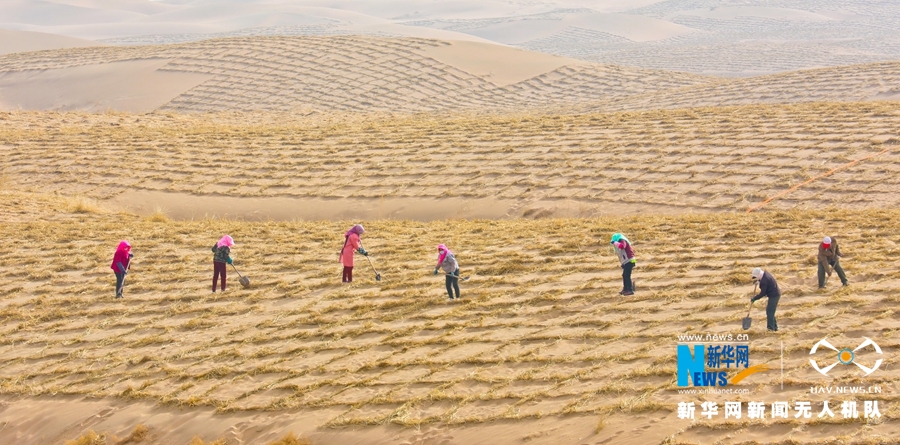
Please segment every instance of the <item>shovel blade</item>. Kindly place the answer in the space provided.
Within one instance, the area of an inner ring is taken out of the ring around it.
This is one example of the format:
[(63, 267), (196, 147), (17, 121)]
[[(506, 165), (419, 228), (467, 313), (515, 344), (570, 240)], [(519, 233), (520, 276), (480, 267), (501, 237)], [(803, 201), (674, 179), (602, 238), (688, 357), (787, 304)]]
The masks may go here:
[(381, 277), (380, 273), (378, 273), (375, 275), (376, 281), (381, 281)]
[(244, 276), (239, 279), (240, 284), (245, 288), (249, 288), (250, 286), (250, 281), (248, 277)]
[(742, 319), (742, 326), (743, 330), (747, 330), (750, 329), (752, 321), (751, 317), (746, 317)]

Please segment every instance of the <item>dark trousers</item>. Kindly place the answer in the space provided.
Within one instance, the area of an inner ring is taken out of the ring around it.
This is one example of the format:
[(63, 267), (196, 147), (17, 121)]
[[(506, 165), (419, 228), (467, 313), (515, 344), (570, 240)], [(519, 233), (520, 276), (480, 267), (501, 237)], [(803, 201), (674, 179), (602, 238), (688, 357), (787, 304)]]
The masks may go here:
[[(847, 285), (848, 281), (844, 271), (838, 259), (832, 265), (833, 269), (838, 275), (843, 285)], [(826, 274), (826, 268), (820, 261), (818, 264), (818, 284), (820, 288), (825, 286)]]
[(216, 282), (220, 274), (221, 276), (221, 284), (220, 288), (223, 292), (226, 288), (226, 263), (222, 262), (218, 262), (214, 261), (214, 274), (212, 282), (212, 291), (215, 292), (216, 290)]
[(623, 291), (628, 292), (633, 292), (632, 285), (632, 281), (631, 277), (632, 271), (636, 264), (630, 261), (622, 265), (623, 273), (622, 275), (623, 279)]
[(768, 302), (766, 307), (767, 323), (767, 329), (773, 331), (777, 331), (778, 329), (777, 323), (775, 315), (777, 307), (780, 297), (768, 297)]
[(342, 282), (343, 282), (347, 283), (352, 282), (352, 273), (353, 267), (351, 266), (344, 266), (342, 276)]
[(117, 297), (122, 295), (123, 293), (125, 274), (124, 272), (115, 272), (116, 280), (116, 295)]
[(455, 290), (457, 300), (460, 296), (459, 281), (459, 269), (457, 268), (452, 274), (448, 274), (445, 276), (445, 280), (446, 289), (448, 293), (450, 299), (454, 298), (453, 290)]

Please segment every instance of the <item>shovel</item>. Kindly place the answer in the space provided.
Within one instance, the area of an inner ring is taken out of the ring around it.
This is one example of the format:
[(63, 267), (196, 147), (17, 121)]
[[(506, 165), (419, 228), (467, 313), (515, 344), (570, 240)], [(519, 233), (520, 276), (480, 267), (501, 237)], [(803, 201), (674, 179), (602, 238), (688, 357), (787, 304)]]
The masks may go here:
[[(752, 308), (752, 304), (753, 302), (752, 299), (748, 308), (748, 312), (747, 317), (743, 318), (742, 321), (742, 326), (743, 330), (748, 330), (751, 326), (752, 320), (750, 316), (750, 312)], [(758, 283), (754, 283), (754, 294), (756, 291)]]
[(750, 307), (748, 307), (748, 312), (747, 317), (743, 318), (742, 321), (742, 326), (743, 330), (747, 330), (751, 328), (752, 319), (750, 316), (750, 310), (752, 307), (752, 300), (750, 303)]
[(238, 275), (240, 277), (239, 279), (239, 283), (245, 288), (249, 288), (250, 286), (250, 281), (248, 277), (246, 277), (242, 276), (233, 264), (231, 264), (234, 270)]
[(381, 280), (381, 276), (378, 272), (374, 267), (374, 265), (368, 255), (365, 255), (365, 256), (369, 262), (372, 268), (375, 273), (375, 277), (376, 281), (380, 281)]

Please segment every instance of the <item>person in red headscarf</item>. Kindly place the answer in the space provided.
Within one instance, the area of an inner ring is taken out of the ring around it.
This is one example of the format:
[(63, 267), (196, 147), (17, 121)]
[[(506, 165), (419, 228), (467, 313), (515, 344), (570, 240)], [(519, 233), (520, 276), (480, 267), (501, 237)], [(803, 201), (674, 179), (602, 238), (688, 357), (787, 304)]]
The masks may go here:
[(836, 239), (833, 237), (826, 236), (818, 247), (818, 268), (817, 272), (818, 278), (818, 286), (820, 290), (825, 288), (826, 275), (830, 278), (832, 271), (836, 271), (844, 287), (849, 285), (846, 275), (838, 259), (843, 256), (840, 250)]
[(114, 255), (110, 268), (114, 271), (116, 278), (116, 298), (122, 298), (123, 296), (124, 279), (130, 267), (130, 261), (133, 256), (131, 253), (131, 246), (129, 242), (123, 239), (119, 244)]

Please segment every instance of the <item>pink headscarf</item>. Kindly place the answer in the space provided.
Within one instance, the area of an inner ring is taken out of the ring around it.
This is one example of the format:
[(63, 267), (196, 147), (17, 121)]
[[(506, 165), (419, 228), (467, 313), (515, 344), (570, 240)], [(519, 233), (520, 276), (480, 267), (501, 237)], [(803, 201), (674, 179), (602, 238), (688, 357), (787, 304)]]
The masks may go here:
[(443, 261), (446, 257), (448, 253), (451, 253), (447, 247), (443, 244), (439, 244), (437, 248), (438, 248), (439, 254), (438, 259), (438, 263), (442, 263)]
[(217, 245), (217, 249), (219, 247), (226, 246), (230, 247), (234, 245), (234, 243), (233, 238), (229, 235), (225, 235), (218, 241)]
[(356, 233), (358, 235), (362, 235), (365, 231), (362, 225), (360, 224), (356, 224), (345, 233), (345, 238), (350, 236), (352, 233)]
[(131, 247), (130, 243), (126, 240), (122, 240), (117, 247), (117, 252), (122, 251), (126, 253), (130, 253)]

